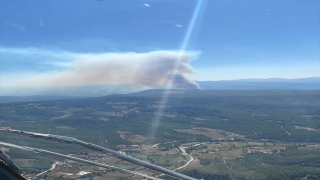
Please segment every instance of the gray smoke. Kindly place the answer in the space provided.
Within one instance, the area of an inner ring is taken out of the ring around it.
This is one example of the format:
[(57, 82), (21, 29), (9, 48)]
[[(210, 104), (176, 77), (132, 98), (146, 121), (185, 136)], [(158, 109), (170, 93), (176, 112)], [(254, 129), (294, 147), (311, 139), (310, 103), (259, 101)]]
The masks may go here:
[(201, 89), (198, 84), (191, 82), (185, 77), (183, 75), (179, 74), (176, 74), (172, 75), (172, 82), (174, 86), (174, 87), (186, 89), (191, 90), (197, 90)]
[(52, 65), (64, 68), (60, 71), (36, 73), (22, 76), (15, 79), (11, 79), (7, 85), (10, 87), (61, 87), (97, 85), (110, 85), (133, 84), (143, 87), (150, 87), (161, 88), (168, 87), (169, 84), (172, 88), (195, 89), (199, 89), (199, 86), (185, 77), (184, 74), (193, 73), (193, 70), (189, 64), (191, 60), (197, 56), (197, 54), (192, 52), (162, 51), (151, 51), (153, 52), (141, 53), (114, 53), (92, 54), (76, 54), (68, 55), (69, 60), (63, 63), (60, 62)]

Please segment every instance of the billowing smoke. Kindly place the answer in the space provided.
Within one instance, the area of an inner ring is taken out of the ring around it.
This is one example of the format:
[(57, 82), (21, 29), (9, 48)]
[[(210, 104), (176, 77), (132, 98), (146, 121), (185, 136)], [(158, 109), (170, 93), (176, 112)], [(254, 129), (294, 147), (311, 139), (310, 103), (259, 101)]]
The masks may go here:
[[(195, 83), (190, 82), (188, 79), (182, 75), (180, 74), (174, 74), (172, 77), (172, 81), (175, 86), (175, 87), (191, 90), (197, 89), (196, 90), (200, 89), (199, 85)], [(187, 83), (185, 82), (189, 82), (190, 83)]]
[(167, 87), (189, 89), (199, 89), (199, 86), (195, 83), (187, 79), (184, 75), (185, 74), (194, 72), (189, 64), (191, 60), (197, 56), (197, 54), (192, 52), (162, 51), (151, 51), (153, 52), (141, 53), (114, 53), (92, 54), (76, 54), (68, 55), (69, 60), (57, 63), (51, 62), (53, 65), (59, 67), (60, 71), (47, 71), (39, 73), (35, 73), (14, 79), (10, 79), (10, 83), (5, 84), (11, 87), (64, 87), (77, 86), (100, 85), (106, 84), (108, 85), (135, 84), (140, 86), (160, 88)]

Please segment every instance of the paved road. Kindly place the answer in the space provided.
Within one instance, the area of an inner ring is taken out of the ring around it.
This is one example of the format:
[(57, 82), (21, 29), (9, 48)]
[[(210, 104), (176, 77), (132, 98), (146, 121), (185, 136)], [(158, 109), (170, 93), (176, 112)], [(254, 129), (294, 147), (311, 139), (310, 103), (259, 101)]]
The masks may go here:
[(186, 154), (185, 148), (187, 147), (181, 146), (180, 145), (179, 150), (180, 150), (182, 155), (188, 158), (188, 161), (183, 165), (175, 169), (174, 171), (185, 168), (186, 167), (189, 165), (190, 165), (191, 162), (195, 160), (195, 158), (187, 153)]
[[(180, 150), (182, 155), (188, 158), (188, 161), (183, 165), (175, 169), (175, 171), (186, 167), (189, 165), (190, 165), (191, 162), (195, 160), (195, 158), (189, 154), (185, 152), (187, 151), (184, 150), (188, 147), (180, 146), (179, 149)], [(207, 144), (209, 142), (205, 142), (203, 143), (199, 143), (192, 146), (190, 147), (193, 147), (198, 146), (203, 144)]]
[(55, 169), (55, 168), (58, 163), (59, 162), (54, 162), (56, 163), (52, 164), (51, 168), (36, 175), (36, 177), (48, 172), (54, 169)]

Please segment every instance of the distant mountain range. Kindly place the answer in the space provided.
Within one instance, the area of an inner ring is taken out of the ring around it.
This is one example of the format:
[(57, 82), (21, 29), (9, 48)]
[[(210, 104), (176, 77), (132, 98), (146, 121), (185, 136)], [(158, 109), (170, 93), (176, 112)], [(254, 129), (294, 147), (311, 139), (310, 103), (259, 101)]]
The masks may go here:
[[(320, 77), (310, 77), (312, 78), (288, 79), (273, 78), (271, 79), (249, 79), (235, 80), (213, 81), (196, 81), (203, 90), (320, 90)], [(87, 97), (96, 97), (110, 95), (115, 93), (109, 88), (105, 86), (96, 85), (91, 87), (67, 88), (62, 88), (51, 92), (49, 95), (45, 94), (39, 94), (31, 96), (0, 96), (0, 103), (12, 102), (25, 101), (33, 101), (52, 100), (72, 98)], [(141, 93), (145, 95), (163, 92), (163, 89), (153, 89), (145, 91), (132, 93), (130, 94), (139, 94)], [(174, 91), (171, 91), (171, 93), (179, 93), (179, 89)], [(116, 91), (120, 94), (125, 94), (124, 92)], [(51, 93), (56, 91), (56, 94)], [(19, 90), (23, 92), (23, 89)]]
[(203, 90), (320, 90), (320, 77), (312, 77), (310, 78), (288, 79), (273, 78), (269, 79), (250, 79), (236, 80), (214, 81), (196, 81)]

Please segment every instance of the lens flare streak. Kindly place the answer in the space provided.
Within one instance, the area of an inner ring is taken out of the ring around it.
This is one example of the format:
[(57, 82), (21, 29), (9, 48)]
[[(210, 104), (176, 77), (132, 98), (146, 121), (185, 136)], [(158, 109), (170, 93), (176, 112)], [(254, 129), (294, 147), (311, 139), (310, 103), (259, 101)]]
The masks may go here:
[[(198, 1), (189, 24), (188, 28), (184, 37), (181, 45), (179, 51), (182, 55), (188, 46), (189, 42), (194, 30), (196, 23), (200, 21), (201, 17), (199, 17), (199, 15), (204, 13), (206, 0), (198, 0)], [(152, 142), (154, 138), (156, 132), (159, 126), (160, 121), (162, 116), (171, 90), (173, 86), (170, 82), (166, 87), (162, 96), (161, 101), (158, 108), (156, 113), (155, 116), (152, 121), (152, 125), (150, 133), (148, 136), (149, 141)], [(174, 67), (174, 71), (177, 71), (178, 67), (178, 66), (177, 62)], [(175, 77), (173, 75), (171, 78), (171, 82), (173, 82)]]

